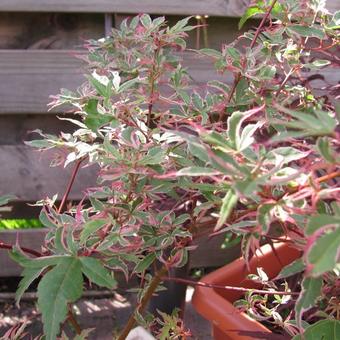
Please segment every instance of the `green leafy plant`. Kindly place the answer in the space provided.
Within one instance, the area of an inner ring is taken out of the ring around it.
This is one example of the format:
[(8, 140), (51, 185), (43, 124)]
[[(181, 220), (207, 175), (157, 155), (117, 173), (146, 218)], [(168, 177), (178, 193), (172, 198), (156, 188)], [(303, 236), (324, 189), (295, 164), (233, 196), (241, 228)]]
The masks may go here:
[(0, 229), (26, 229), (39, 228), (43, 227), (42, 223), (37, 219), (0, 219)]
[[(338, 65), (339, 61), (333, 52), (338, 44), (339, 13), (330, 16), (324, 9), (321, 1), (260, 1), (248, 10), (242, 19), (241, 24), (254, 15), (264, 14), (258, 28), (245, 33), (232, 44), (222, 46), (222, 51), (207, 49), (189, 52), (193, 58), (210, 58), (219, 74), (232, 73), (235, 81), (230, 85), (220, 81), (212, 81), (202, 86), (195, 85), (182, 63), (186, 32), (195, 28), (188, 25), (190, 18), (183, 19), (171, 28), (167, 26), (163, 17), (153, 19), (145, 14), (123, 21), (119, 30), (114, 28), (111, 36), (87, 44), (88, 54), (80, 56), (88, 63), (87, 81), (76, 91), (62, 90), (60, 95), (54, 97), (51, 107), (72, 106), (79, 119), (68, 119), (79, 128), (72, 134), (49, 135), (36, 131), (43, 138), (27, 143), (44, 151), (53, 148), (59, 152), (58, 161), (65, 166), (75, 165), (68, 188), (59, 207), (55, 206), (55, 199), (43, 201), (40, 220), (49, 230), (43, 252), (39, 254), (15, 247), (10, 255), (24, 267), (23, 278), (18, 291), (18, 298), (34, 279), (40, 277), (38, 306), (42, 314), (46, 339), (56, 339), (64, 320), (70, 321), (77, 333), (81, 332), (70, 307), (82, 295), (83, 275), (98, 285), (112, 289), (116, 287), (114, 271), (122, 271), (127, 278), (134, 274), (146, 278), (138, 294), (139, 304), (118, 339), (124, 339), (136, 322), (147, 324), (144, 313), (145, 307), (161, 282), (167, 279), (168, 268), (186, 265), (192, 240), (198, 230), (214, 226), (214, 233), (232, 233), (240, 240), (243, 255), (247, 262), (263, 242), (289, 242), (301, 251), (301, 259), (281, 271), (280, 279), (302, 273), (293, 292), (287, 283), (264, 282), (264, 273), (259, 274), (264, 289), (257, 292), (248, 292), (243, 302), (262, 310), (252, 308), (252, 316), (280, 323), (284, 330), (295, 319), (294, 334), (309, 334), (312, 328), (324, 332), (326, 323), (338, 330), (337, 311), (321, 307), (322, 298), (338, 299), (340, 217), (339, 202), (339, 117), (335, 109), (335, 87), (329, 85), (322, 74), (324, 70)], [(81, 203), (64, 210), (69, 190), (76, 175), (83, 165), (99, 165), (98, 187), (88, 189)], [(280, 295), (282, 288), (285, 294), (298, 295), (291, 308), (289, 319), (279, 313), (288, 300)], [(305, 315), (312, 310), (319, 312), (316, 323), (306, 328)], [(162, 328), (171, 333), (178, 323), (173, 317), (162, 315), (161, 326), (167, 319), (173, 325), (172, 329)], [(146, 273), (157, 260), (164, 265), (152, 276)], [(313, 79), (321, 79), (325, 84), (324, 88), (314, 89)], [(243, 287), (225, 287), (238, 290)]]

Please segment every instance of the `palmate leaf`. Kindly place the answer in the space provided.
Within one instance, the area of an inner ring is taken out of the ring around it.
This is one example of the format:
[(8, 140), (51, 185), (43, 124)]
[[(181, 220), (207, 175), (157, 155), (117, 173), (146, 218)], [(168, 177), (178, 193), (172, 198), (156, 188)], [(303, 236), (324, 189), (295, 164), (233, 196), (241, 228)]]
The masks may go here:
[(66, 319), (68, 308), (68, 303), (72, 303), (81, 297), (83, 289), (83, 278), (81, 268), (81, 263), (78, 258), (70, 257), (66, 257), (59, 262), (56, 266), (45, 274), (38, 285), (38, 307), (42, 314), (42, 319), (44, 326), (44, 333), (46, 337), (46, 340), (55, 340), (60, 330), (60, 324)]

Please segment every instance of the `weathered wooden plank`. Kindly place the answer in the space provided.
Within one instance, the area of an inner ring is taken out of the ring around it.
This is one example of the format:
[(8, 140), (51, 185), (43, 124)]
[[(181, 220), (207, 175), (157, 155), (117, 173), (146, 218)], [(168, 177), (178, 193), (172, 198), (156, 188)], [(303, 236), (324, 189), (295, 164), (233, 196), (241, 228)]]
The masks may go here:
[(0, 49), (78, 49), (83, 46), (84, 40), (101, 38), (104, 34), (104, 14), (80, 13), (18, 13), (0, 12)]
[[(27, 50), (23, 51), (3, 50), (0, 53), (0, 113), (46, 113), (50, 95), (59, 93), (60, 88), (64, 87), (72, 90), (78, 87), (84, 80), (82, 66), (82, 62), (73, 56), (71, 51), (53, 50)], [(217, 75), (213, 68), (212, 62), (207, 58), (200, 57), (196, 54), (188, 52), (182, 55), (184, 59), (183, 65), (187, 67), (190, 74), (194, 82), (198, 86), (205, 83), (209, 80), (214, 79), (222, 80), (228, 83), (232, 80), (231, 74), (221, 75)], [(320, 72), (324, 76), (328, 83), (335, 84), (338, 82), (338, 73), (336, 69), (328, 68)]]
[[(40, 251), (46, 234), (47, 229), (29, 229), (25, 230), (13, 231), (15, 230), (8, 231), (0, 230), (0, 241), (9, 244), (16, 244), (16, 241), (21, 247), (25, 247), (39, 251)], [(22, 267), (15, 262), (9, 258), (7, 250), (0, 249), (0, 277), (11, 277), (20, 276), (22, 271)]]
[[(74, 132), (77, 128), (77, 126), (65, 120), (62, 121), (58, 119), (56, 115), (27, 114), (18, 115), (4, 114), (0, 116), (0, 149), (2, 145), (14, 145), (23, 144), (25, 141), (36, 138), (36, 134), (32, 133), (33, 130), (40, 129), (46, 133), (58, 135), (62, 131), (68, 133)], [(60, 117), (70, 117), (70, 115), (59, 114)], [(74, 115), (72, 115), (73, 119)]]
[[(72, 90), (77, 88), (84, 80), (82, 66), (82, 62), (78, 59), (69, 51), (53, 50), (24, 50), (26, 51), (0, 50), (0, 113), (47, 113), (47, 104), (50, 102), (49, 95), (58, 93), (62, 87)], [(212, 63), (208, 59), (199, 57), (191, 52), (184, 54), (184, 65), (188, 67), (190, 74), (197, 85), (205, 82), (210, 79), (221, 79), (226, 78), (215, 74)]]
[(118, 13), (140, 13), (165, 14), (183, 14), (187, 15), (200, 14), (205, 14), (215, 16), (240, 16), (250, 0), (241, 0), (237, 1), (229, 0), (212, 0), (208, 1), (202, 0), (174, 0), (170, 1), (166, 0), (145, 0), (141, 1), (135, 0), (69, 0), (61, 0), (57, 1), (51, 0), (0, 0), (0, 11), (35, 12), (99, 12), (103, 13), (107, 12)]
[[(57, 193), (60, 200), (64, 192), (72, 171), (72, 164), (64, 169), (59, 167), (50, 169), (49, 165), (52, 159), (56, 155), (52, 152), (41, 153), (29, 147), (21, 145), (14, 146), (12, 145), (4, 145), (0, 147), (0, 195), (10, 193), (15, 194), (19, 200), (30, 201), (34, 201), (42, 199), (47, 196), (51, 197)], [(75, 200), (82, 198), (82, 190), (88, 187), (95, 186), (97, 174), (97, 168), (93, 167), (80, 169), (69, 198)]]
[[(138, 13), (167, 14), (184, 14), (188, 15), (199, 14), (204, 14), (214, 16), (240, 16), (251, 0), (212, 0), (208, 1), (202, 0), (174, 0), (170, 1), (166, 0), (145, 0), (141, 1), (135, 0), (62, 0), (57, 1), (53, 0), (0, 0), (0, 11), (27, 12), (99, 12), (103, 13), (107, 12), (118, 13)], [(330, 10), (340, 9), (338, 0), (328, 0), (327, 5)]]

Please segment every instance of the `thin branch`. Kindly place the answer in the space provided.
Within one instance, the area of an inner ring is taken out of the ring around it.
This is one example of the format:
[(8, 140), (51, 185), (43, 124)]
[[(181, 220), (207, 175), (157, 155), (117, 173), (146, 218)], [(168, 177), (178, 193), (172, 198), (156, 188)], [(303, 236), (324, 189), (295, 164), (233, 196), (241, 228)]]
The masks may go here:
[[(153, 295), (161, 281), (163, 280), (163, 276), (167, 273), (167, 269), (164, 265), (159, 271), (157, 271), (150, 284), (138, 307), (136, 308), (136, 312), (141, 313), (144, 311), (149, 301)], [(128, 335), (136, 323), (135, 316), (136, 315), (132, 314), (123, 330), (119, 336), (117, 340), (125, 340)]]
[[(20, 249), (24, 252), (28, 254), (30, 254), (36, 257), (41, 257), (42, 255), (41, 253), (35, 250), (29, 248), (23, 247), (20, 246)], [(0, 249), (3, 249), (12, 250), (14, 246), (10, 244), (7, 244), (1, 241), (0, 242)]]
[(80, 166), (84, 159), (85, 158), (82, 158), (78, 160), (74, 168), (71, 176), (69, 181), (65, 192), (63, 196), (62, 200), (58, 209), (58, 213), (60, 213), (62, 212), (67, 201), (68, 197), (73, 185), (74, 181), (79, 170)]
[(199, 281), (195, 281), (181, 278), (171, 277), (162, 277), (162, 280), (167, 281), (172, 281), (188, 285), (198, 286), (206, 288), (220, 289), (237, 291), (241, 292), (246, 293), (250, 292), (259, 294), (280, 295), (288, 295), (297, 296), (301, 293), (295, 292), (288, 292), (276, 291), (272, 291), (257, 289), (248, 288), (223, 285), (212, 284)]
[[(274, 0), (264, 16), (261, 21), (256, 31), (252, 41), (250, 45), (251, 50), (255, 45), (259, 35), (263, 27), (271, 12), (277, 1), (278, 0)], [(242, 74), (238, 73), (235, 77), (233, 85), (228, 97), (226, 101), (227, 106), (230, 102), (234, 94), (238, 84), (241, 79), (241, 75)], [(221, 112), (220, 116), (220, 120), (221, 122), (224, 118), (225, 114)]]
[(251, 50), (254, 47), (258, 37), (261, 31), (261, 30), (270, 14), (277, 1), (278, 0), (274, 0), (264, 16), (261, 21), (256, 31), (253, 39), (250, 46)]

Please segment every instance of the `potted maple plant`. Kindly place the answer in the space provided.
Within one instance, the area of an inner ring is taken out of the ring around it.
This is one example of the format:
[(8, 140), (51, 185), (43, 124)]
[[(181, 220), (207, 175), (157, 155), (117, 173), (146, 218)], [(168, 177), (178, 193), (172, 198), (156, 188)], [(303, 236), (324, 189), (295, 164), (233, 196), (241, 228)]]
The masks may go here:
[[(202, 52), (214, 57), (218, 69), (230, 69), (234, 74), (234, 83), (227, 99), (230, 108), (247, 112), (233, 112), (227, 119), (226, 130), (198, 129), (209, 155), (216, 149), (223, 151), (225, 157), (234, 156), (238, 162), (227, 176), (232, 177), (232, 171), (237, 170), (244, 173), (230, 181), (230, 188), (223, 201), (216, 232), (231, 231), (243, 235), (242, 247), (243, 257), (203, 278), (196, 288), (192, 301), (198, 312), (212, 322), (214, 339), (278, 339), (288, 335), (298, 339), (326, 338), (335, 339), (340, 336), (339, 309), (339, 268), (340, 235), (339, 202), (339, 150), (338, 115), (334, 106), (335, 87), (325, 81), (322, 87), (312, 81), (324, 78), (323, 73), (333, 70), (337, 64), (331, 51), (335, 51), (338, 45), (339, 13), (329, 14), (321, 2), (273, 1), (258, 3), (247, 10), (240, 22), (241, 26), (250, 16), (263, 13), (263, 18), (256, 31), (245, 34), (233, 45), (226, 46), (222, 52), (207, 50)], [(264, 240), (271, 242), (260, 248)], [(229, 158), (224, 159), (230, 166)]]
[[(339, 175), (338, 163), (337, 117), (334, 113), (330, 89), (327, 96), (315, 93), (309, 83), (301, 80), (303, 71), (323, 68), (335, 62), (328, 52), (336, 43), (337, 16), (332, 17), (322, 12), (320, 5), (290, 0), (281, 4), (274, 0), (269, 6), (251, 7), (242, 21), (254, 14), (266, 12), (256, 31), (246, 33), (232, 44), (223, 46), (221, 51), (206, 49), (186, 54), (195, 62), (195, 58), (211, 58), (219, 73), (232, 72), (235, 78), (232, 85), (219, 81), (211, 81), (203, 86), (192, 83), (190, 75), (182, 65), (183, 53), (186, 49), (186, 32), (194, 29), (187, 18), (168, 28), (163, 17), (154, 19), (145, 14), (123, 21), (119, 30), (114, 28), (111, 36), (87, 43), (88, 53), (80, 57), (88, 63), (87, 81), (76, 91), (62, 90), (50, 106), (69, 105), (80, 119), (68, 119), (79, 128), (74, 132), (56, 136), (37, 131), (43, 139), (27, 142), (41, 150), (56, 149), (59, 164), (75, 167), (60, 205), (56, 206), (56, 198), (42, 200), (41, 221), (49, 229), (43, 249), (38, 252), (12, 246), (11, 256), (24, 267), (22, 280), (17, 293), (17, 300), (34, 279), (40, 278), (38, 289), (38, 307), (42, 314), (46, 339), (55, 339), (67, 320), (78, 334), (82, 334), (71, 305), (82, 296), (84, 276), (97, 285), (111, 289), (116, 289), (115, 271), (121, 270), (127, 278), (137, 274), (141, 279), (137, 308), (117, 339), (125, 339), (137, 322), (161, 338), (187, 338), (189, 334), (175, 312), (170, 317), (161, 312), (158, 319), (145, 314), (146, 307), (163, 282), (168, 280), (204, 286), (208, 284), (168, 277), (170, 269), (184, 266), (187, 262), (193, 238), (197, 232), (214, 227), (214, 233), (229, 231), (241, 236), (245, 264), (252, 267), (256, 258), (252, 257), (263, 242), (272, 243), (285, 241), (304, 253), (287, 273), (303, 272), (302, 287), (309, 285), (315, 288), (310, 295), (302, 288), (296, 308), (297, 329), (303, 332), (302, 313), (315, 304), (327, 285), (328, 293), (334, 285), (324, 283), (323, 276), (332, 277), (338, 252), (339, 224), (335, 178)], [(83, 166), (98, 166), (98, 186), (87, 188), (79, 205), (66, 204), (73, 181)], [(269, 279), (264, 288), (266, 295), (291, 295), (288, 287), (283, 293)], [(243, 282), (222, 289), (241, 291)], [(254, 301), (251, 288), (243, 287), (248, 293), (246, 303)], [(324, 59), (315, 58), (313, 52), (324, 53)], [(324, 244), (331, 240), (332, 246), (324, 250)], [(293, 258), (299, 253), (291, 249)], [(265, 273), (259, 269), (264, 282)]]

